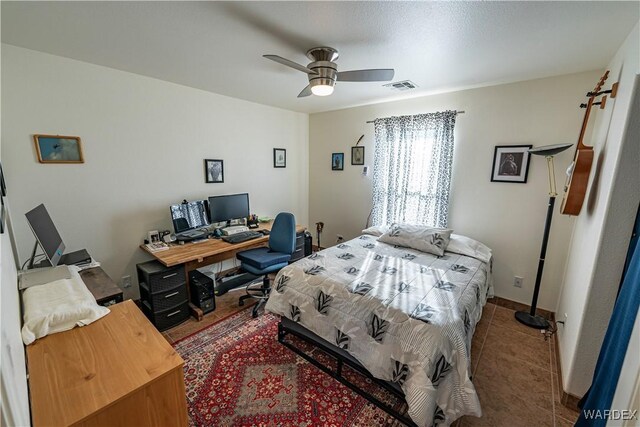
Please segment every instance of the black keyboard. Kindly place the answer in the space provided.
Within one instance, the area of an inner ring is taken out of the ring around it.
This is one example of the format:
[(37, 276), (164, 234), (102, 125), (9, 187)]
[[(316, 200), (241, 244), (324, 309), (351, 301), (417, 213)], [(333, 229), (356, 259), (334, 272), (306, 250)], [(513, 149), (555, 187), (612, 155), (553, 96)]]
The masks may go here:
[(222, 236), (221, 239), (229, 243), (239, 243), (250, 240), (258, 238), (263, 236), (263, 234), (259, 232), (253, 231), (245, 231), (226, 236)]

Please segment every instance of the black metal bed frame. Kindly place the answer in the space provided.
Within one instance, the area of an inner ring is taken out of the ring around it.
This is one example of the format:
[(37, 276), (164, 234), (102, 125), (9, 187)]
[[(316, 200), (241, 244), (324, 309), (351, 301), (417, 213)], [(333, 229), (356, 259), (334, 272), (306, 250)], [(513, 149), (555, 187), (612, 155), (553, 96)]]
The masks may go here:
[[(408, 416), (398, 412), (392, 407), (377, 398), (342, 376), (342, 368), (346, 365), (403, 401), (405, 401), (405, 396), (397, 384), (376, 378), (352, 356), (297, 323), (283, 317), (278, 324), (278, 341), (285, 346), (332, 377), (348, 387), (399, 421), (410, 427), (418, 427)], [(337, 363), (335, 371), (310, 356), (290, 342), (285, 340), (286, 334), (291, 334), (316, 347), (335, 359)]]

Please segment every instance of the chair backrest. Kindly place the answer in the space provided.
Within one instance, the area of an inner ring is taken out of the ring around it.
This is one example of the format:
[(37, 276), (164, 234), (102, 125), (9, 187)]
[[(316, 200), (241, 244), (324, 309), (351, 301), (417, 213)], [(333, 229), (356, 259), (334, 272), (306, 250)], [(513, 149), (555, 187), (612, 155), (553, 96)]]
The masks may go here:
[(282, 212), (277, 215), (275, 219), (269, 235), (269, 247), (272, 251), (291, 254), (295, 251), (296, 235), (296, 223), (294, 215), (290, 213)]

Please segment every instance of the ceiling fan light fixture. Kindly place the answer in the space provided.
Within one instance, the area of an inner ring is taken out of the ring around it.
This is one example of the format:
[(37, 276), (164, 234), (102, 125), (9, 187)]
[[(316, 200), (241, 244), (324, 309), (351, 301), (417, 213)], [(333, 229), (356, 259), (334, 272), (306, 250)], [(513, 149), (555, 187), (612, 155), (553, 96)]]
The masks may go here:
[(328, 96), (332, 94), (334, 90), (334, 87), (330, 85), (315, 85), (317, 86), (312, 86), (311, 89), (312, 93), (317, 96)]
[(322, 78), (310, 78), (310, 88), (312, 93), (317, 96), (328, 96), (332, 94), (334, 90), (335, 82), (335, 78), (320, 77)]

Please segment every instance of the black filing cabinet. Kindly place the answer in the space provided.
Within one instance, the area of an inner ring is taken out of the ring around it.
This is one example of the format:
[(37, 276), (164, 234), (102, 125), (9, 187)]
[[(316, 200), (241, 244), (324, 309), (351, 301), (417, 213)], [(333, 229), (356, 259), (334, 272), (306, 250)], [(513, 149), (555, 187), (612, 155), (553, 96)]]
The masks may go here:
[(189, 303), (184, 266), (167, 267), (156, 260), (137, 264), (137, 274), (143, 311), (159, 331), (164, 331), (188, 319), (189, 315)]
[(295, 250), (290, 259), (289, 263), (292, 263), (306, 256), (305, 251), (305, 242), (306, 236), (305, 232), (301, 232), (296, 234), (296, 243)]

